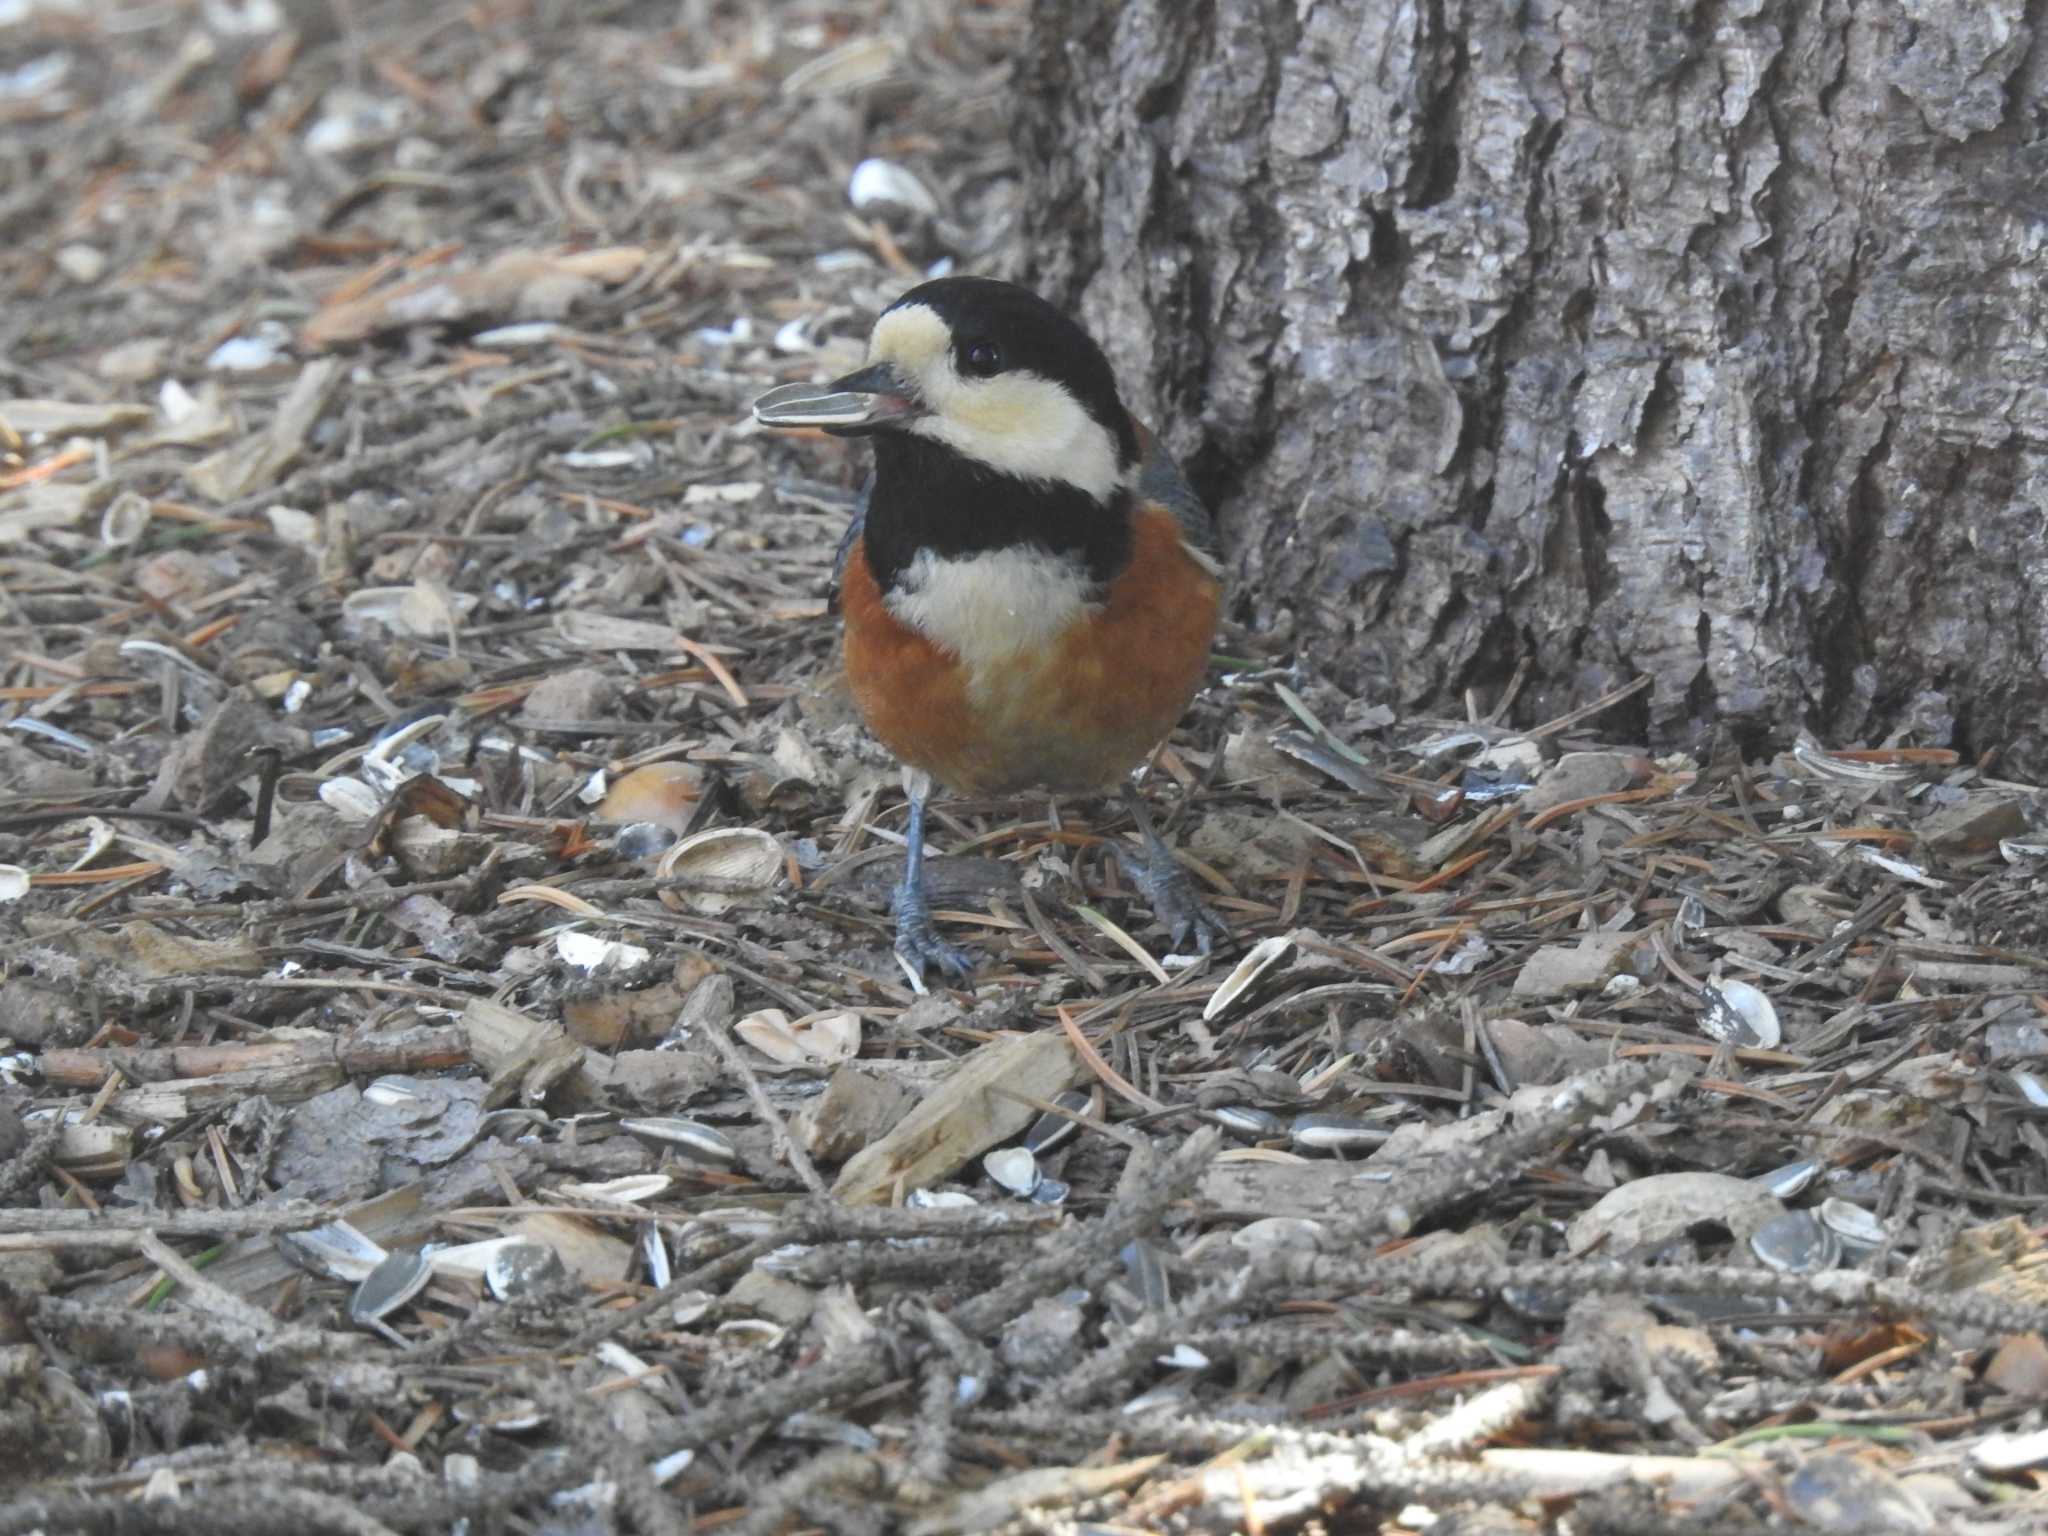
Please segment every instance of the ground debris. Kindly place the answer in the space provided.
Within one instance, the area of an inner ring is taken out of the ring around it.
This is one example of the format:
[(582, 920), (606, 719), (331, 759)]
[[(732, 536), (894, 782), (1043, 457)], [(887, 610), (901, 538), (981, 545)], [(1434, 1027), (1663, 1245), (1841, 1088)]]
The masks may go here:
[(920, 996), (890, 951), (904, 821), (894, 764), (857, 729), (833, 660), (832, 569), (865, 461), (840, 439), (764, 437), (745, 413), (757, 392), (855, 367), (873, 314), (936, 266), (1011, 273), (1020, 184), (1002, 100), (1028, 17), (1021, 4), (781, 6), (421, 7), (367, 0), (348, 6), (16, 6), (10, 11), (0, 446), (0, 1529), (604, 1530), (1409, 1529), (1436, 1515), (1464, 1529), (2032, 1529), (2046, 1522), (2048, 795), (1938, 744), (1785, 742), (1760, 760), (1660, 758), (1618, 735), (1634, 682), (1546, 722), (1510, 694), (1447, 721), (1340, 694), (1238, 628), (1145, 790), (1239, 942), (1204, 962), (1171, 957), (1113, 853), (1131, 827), (1107, 806), (936, 802), (935, 917), (982, 962), (965, 984)]

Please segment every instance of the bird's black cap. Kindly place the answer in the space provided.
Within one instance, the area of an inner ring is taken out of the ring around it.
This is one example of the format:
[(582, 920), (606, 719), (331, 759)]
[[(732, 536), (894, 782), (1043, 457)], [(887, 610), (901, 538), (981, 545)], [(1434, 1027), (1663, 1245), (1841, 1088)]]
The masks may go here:
[(920, 305), (936, 313), (952, 334), (956, 366), (967, 372), (967, 356), (978, 343), (992, 342), (999, 348), (1004, 370), (1025, 370), (1063, 386), (1116, 441), (1120, 463), (1134, 464), (1140, 455), (1135, 428), (1119, 397), (1114, 374), (1102, 350), (1079, 324), (1028, 288), (999, 280), (965, 276), (936, 279), (910, 289), (883, 313)]

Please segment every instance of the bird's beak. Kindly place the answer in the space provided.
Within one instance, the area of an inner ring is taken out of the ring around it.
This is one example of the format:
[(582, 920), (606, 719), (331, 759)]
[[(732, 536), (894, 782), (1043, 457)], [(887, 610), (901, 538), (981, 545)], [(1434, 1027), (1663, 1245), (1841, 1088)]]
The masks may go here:
[(752, 410), (757, 421), (772, 428), (817, 427), (836, 435), (861, 435), (906, 423), (925, 413), (910, 384), (893, 364), (877, 363), (823, 385), (795, 384), (778, 387), (755, 399)]

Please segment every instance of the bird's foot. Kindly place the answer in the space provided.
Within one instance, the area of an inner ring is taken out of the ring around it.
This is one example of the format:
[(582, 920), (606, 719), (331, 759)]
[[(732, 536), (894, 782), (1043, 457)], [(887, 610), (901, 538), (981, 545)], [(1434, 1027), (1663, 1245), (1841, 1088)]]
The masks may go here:
[(905, 883), (894, 887), (891, 904), (896, 926), (895, 952), (921, 985), (927, 967), (934, 966), (956, 980), (966, 978), (975, 969), (975, 960), (970, 954), (940, 937), (932, 920), (926, 895), (921, 887)]
[(1116, 849), (1118, 860), (1126, 875), (1151, 904), (1156, 919), (1168, 932), (1174, 953), (1183, 953), (1192, 939), (1195, 950), (1206, 957), (1218, 943), (1227, 943), (1231, 936), (1228, 926), (1202, 901), (1190, 876), (1163, 844), (1152, 841), (1141, 858), (1119, 844)]

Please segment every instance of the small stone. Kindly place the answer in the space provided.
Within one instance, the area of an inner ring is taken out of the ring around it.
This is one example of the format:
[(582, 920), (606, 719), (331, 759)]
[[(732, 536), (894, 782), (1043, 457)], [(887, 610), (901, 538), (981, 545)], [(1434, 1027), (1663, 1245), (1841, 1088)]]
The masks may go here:
[(1544, 773), (1536, 785), (1521, 801), (1521, 809), (1525, 815), (1533, 816), (1559, 805), (1628, 789), (1636, 782), (1638, 759), (1608, 752), (1565, 753)]
[(1679, 1172), (1651, 1175), (1620, 1186), (1573, 1219), (1566, 1232), (1570, 1250), (1577, 1255), (1599, 1250), (1605, 1256), (1626, 1258), (1652, 1250), (1703, 1226), (1723, 1227), (1741, 1242), (1784, 1211), (1779, 1201), (1755, 1185), (1732, 1176), (1708, 1172)]
[(797, 1118), (797, 1131), (811, 1157), (840, 1163), (892, 1129), (917, 1102), (916, 1092), (909, 1085), (848, 1062), (835, 1070), (823, 1094), (810, 1102)]
[(521, 707), (521, 718), (528, 723), (543, 725), (562, 724), (603, 718), (617, 701), (618, 681), (614, 676), (591, 668), (576, 668), (545, 678), (528, 693)]
[(1641, 935), (1605, 932), (1586, 934), (1577, 944), (1543, 946), (1526, 960), (1511, 986), (1514, 995), (1526, 997), (1548, 997), (1572, 992), (1597, 991), (1622, 970)]
[(1966, 854), (1986, 851), (1998, 845), (2001, 840), (2020, 836), (2028, 830), (2024, 805), (2018, 798), (1984, 793), (1968, 796), (1962, 803), (1938, 810), (1917, 827), (1921, 842), (1930, 849), (1947, 854)]
[(157, 337), (143, 337), (112, 346), (101, 353), (96, 364), (96, 371), (102, 378), (118, 382), (142, 382), (159, 377), (163, 372), (170, 349), (168, 339)]
[(2048, 1344), (2038, 1332), (2007, 1337), (1984, 1369), (1984, 1379), (1988, 1384), (2017, 1397), (2036, 1399), (2048, 1398)]
[(766, 1318), (789, 1328), (801, 1327), (808, 1320), (816, 1304), (815, 1293), (802, 1285), (756, 1268), (740, 1278), (732, 1287), (726, 1299), (729, 1309)]
[(1087, 1315), (1073, 1300), (1063, 1297), (1041, 1297), (1030, 1310), (1006, 1326), (997, 1351), (1002, 1362), (1029, 1380), (1041, 1380), (1061, 1376), (1081, 1356), (1080, 1338)]
[(133, 578), (135, 584), (145, 595), (164, 603), (188, 602), (220, 587), (232, 574), (219, 570), (213, 562), (188, 550), (168, 550), (151, 557), (138, 567)]
[(84, 286), (97, 282), (106, 272), (110, 261), (105, 253), (90, 245), (75, 243), (63, 246), (56, 253), (54, 261), (59, 271), (72, 282)]

